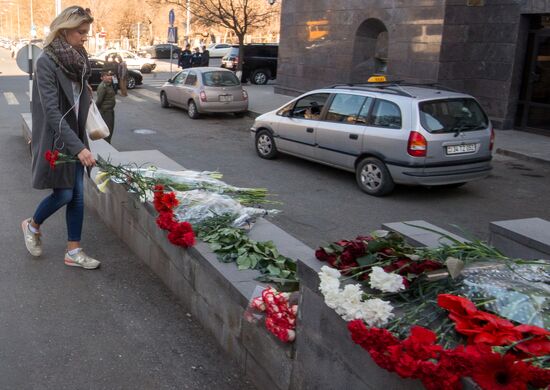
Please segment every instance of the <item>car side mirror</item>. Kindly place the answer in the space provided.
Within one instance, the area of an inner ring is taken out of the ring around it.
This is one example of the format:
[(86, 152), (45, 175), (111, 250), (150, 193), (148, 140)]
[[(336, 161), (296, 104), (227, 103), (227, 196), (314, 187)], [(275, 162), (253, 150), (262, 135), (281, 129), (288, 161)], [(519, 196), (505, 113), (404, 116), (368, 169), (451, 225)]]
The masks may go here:
[(174, 79), (173, 78), (169, 78), (167, 81), (167, 82), (172, 83), (174, 82)]

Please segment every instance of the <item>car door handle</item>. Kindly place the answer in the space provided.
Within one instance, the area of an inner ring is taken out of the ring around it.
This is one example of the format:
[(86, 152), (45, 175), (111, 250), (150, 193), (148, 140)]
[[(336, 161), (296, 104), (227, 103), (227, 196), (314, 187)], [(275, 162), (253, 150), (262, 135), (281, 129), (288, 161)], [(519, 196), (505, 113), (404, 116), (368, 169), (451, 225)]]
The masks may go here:
[(358, 135), (356, 134), (349, 134), (349, 138), (355, 140), (359, 139), (358, 138)]
[(313, 133), (314, 131), (314, 129), (312, 128), (308, 128), (305, 130), (309, 133)]

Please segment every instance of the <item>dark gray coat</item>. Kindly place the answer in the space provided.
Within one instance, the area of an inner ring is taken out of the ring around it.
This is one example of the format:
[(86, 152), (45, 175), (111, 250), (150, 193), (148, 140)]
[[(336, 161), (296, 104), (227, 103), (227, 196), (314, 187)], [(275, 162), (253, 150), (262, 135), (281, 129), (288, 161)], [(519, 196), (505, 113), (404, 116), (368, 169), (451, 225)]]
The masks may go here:
[[(85, 127), (91, 99), (86, 81), (79, 102), (78, 124), (73, 109), (61, 120), (62, 117), (74, 105), (72, 82), (47, 54), (42, 53), (36, 61), (32, 94), (32, 184), (35, 189), (54, 188), (70, 188), (74, 187), (75, 169), (75, 163), (66, 163), (58, 165), (52, 170), (44, 157), (47, 150), (53, 150), (55, 135), (59, 137), (57, 144), (58, 150), (62, 153), (75, 156), (85, 148), (89, 148)], [(61, 132), (58, 130), (61, 121)]]

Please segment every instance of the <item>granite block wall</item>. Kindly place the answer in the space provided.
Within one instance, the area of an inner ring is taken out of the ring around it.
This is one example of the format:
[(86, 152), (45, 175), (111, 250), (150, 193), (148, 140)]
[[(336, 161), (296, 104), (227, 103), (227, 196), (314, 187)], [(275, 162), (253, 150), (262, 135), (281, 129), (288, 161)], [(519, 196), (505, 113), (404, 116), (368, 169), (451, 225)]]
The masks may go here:
[(281, 36), (276, 92), (296, 95), (308, 90), (332, 84), (366, 81), (366, 76), (377, 70), (361, 51), (370, 50), (367, 45), (359, 45), (357, 34), (363, 22), (369, 19), (378, 19), (387, 28), (387, 73), (391, 78), (415, 82), (438, 82), (471, 94), (479, 100), (488, 113), (496, 128), (513, 128), (525, 58), (530, 14), (550, 14), (550, 0), (293, 0), (286, 0), (282, 3)]

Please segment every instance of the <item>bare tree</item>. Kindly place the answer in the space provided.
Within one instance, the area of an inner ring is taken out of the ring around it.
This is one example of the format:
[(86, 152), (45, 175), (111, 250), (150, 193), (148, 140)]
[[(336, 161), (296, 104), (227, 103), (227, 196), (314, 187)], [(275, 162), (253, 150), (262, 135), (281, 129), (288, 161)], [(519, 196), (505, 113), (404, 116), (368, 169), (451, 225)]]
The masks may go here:
[[(238, 39), (239, 45), (239, 57), (237, 70), (242, 70), (243, 51), (245, 35), (254, 29), (264, 27), (274, 15), (274, 10), (267, 5), (267, 0), (189, 0), (189, 9), (196, 19), (208, 26), (211, 25), (222, 26), (232, 31)], [(149, 0), (157, 4), (164, 3), (173, 4), (187, 11), (187, 1), (183, 0)]]

